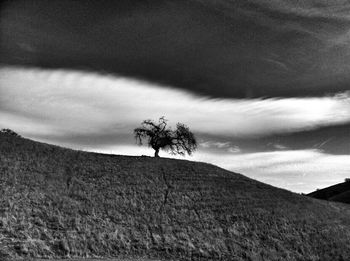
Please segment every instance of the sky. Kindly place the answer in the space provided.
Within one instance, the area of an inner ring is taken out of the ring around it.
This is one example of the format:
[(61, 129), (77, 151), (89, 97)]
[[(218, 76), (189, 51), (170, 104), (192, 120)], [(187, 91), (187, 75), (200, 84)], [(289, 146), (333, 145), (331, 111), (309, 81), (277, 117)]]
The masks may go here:
[[(178, 121), (187, 124), (199, 140), (198, 151), (189, 160), (208, 162), (272, 185), (300, 193), (307, 193), (342, 181), (350, 175), (350, 27), (349, 4), (345, 0), (317, 1), (276, 0), (214, 1), (201, 0), (129, 1), (43, 1), (37, 0), (17, 1), (3, 1), (0, 10), (0, 128), (9, 128), (28, 138), (82, 150), (128, 155), (153, 155), (152, 149), (136, 145), (132, 131), (145, 119), (156, 120), (164, 115), (173, 127)], [(172, 157), (162, 151), (161, 156)]]

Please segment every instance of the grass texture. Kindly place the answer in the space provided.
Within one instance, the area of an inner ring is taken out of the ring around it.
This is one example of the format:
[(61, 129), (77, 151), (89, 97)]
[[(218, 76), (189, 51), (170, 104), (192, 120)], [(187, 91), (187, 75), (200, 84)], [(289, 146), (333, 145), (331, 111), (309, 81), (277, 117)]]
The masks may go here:
[(160, 259), (177, 260), (339, 260), (350, 260), (350, 206), (343, 204), (318, 200), (273, 187), (209, 164), (162, 158), (107, 155), (71, 150), (8, 135), (0, 134), (0, 259), (13, 258), (63, 258), (114, 257), (138, 260)]

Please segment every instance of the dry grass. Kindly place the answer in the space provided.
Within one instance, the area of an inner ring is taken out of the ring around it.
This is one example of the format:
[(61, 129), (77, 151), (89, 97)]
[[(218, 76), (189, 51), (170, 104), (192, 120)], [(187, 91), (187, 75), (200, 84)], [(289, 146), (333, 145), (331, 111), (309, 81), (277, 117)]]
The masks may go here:
[[(136, 257), (134, 258), (78, 258), (60, 259), (50, 259), (50, 261), (161, 261), (161, 259), (152, 259), (145, 257)], [(48, 259), (26, 258), (26, 261), (47, 261)], [(23, 259), (17, 259), (15, 260), (10, 260), (13, 261), (23, 261)]]
[(104, 257), (148, 257), (153, 259), (213, 260), (350, 260), (350, 208), (346, 205), (312, 199), (264, 184), (208, 164), (177, 160), (106, 155), (69, 150), (24, 139), (0, 135), (0, 258), (36, 257), (41, 258)]

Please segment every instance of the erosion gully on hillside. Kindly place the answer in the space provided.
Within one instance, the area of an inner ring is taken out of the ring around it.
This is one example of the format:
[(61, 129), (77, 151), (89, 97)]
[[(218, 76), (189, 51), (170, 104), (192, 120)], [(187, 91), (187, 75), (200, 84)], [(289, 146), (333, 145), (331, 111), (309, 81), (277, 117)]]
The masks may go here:
[(166, 258), (172, 260), (350, 260), (350, 209), (348, 205), (318, 200), (299, 195), (258, 182), (239, 174), (233, 173), (209, 164), (170, 159), (107, 155), (70, 150), (17, 137), (0, 134), (0, 258), (47, 258), (90, 257), (127, 257), (131, 260), (156, 260)]

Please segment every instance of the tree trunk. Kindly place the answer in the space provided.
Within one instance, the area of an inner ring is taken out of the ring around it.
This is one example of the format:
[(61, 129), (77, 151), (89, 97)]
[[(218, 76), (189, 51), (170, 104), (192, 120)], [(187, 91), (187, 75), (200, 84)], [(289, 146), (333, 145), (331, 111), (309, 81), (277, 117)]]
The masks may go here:
[(159, 157), (159, 148), (155, 148), (155, 152), (154, 157)]

